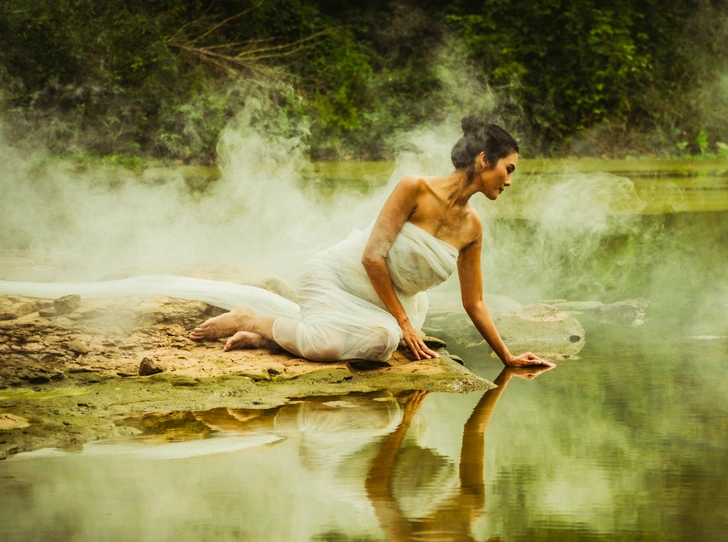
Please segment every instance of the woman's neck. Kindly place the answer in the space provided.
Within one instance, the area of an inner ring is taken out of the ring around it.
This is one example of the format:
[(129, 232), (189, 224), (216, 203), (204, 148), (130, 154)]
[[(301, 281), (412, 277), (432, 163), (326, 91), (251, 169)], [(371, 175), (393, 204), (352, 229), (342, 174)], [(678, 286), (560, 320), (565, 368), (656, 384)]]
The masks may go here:
[(458, 207), (465, 207), (468, 203), (471, 197), (480, 190), (473, 179), (468, 179), (467, 171), (463, 169), (459, 169), (447, 177), (441, 177), (438, 181), (438, 188), (441, 195), (451, 208)]

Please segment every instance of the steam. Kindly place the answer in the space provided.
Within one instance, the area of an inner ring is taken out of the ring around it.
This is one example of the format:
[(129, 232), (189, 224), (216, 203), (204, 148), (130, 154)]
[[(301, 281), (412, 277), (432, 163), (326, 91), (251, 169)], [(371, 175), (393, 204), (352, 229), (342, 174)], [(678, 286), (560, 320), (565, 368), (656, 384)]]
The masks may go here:
[(151, 169), (140, 175), (121, 169), (97, 168), (91, 171), (79, 171), (72, 164), (49, 159), (43, 149), (19, 149), (0, 134), (0, 155), (7, 167), (0, 180), (0, 249), (26, 249), (32, 252), (60, 256), (64, 269), (55, 271), (54, 280), (89, 280), (152, 272), (179, 272), (196, 265), (213, 266), (217, 264), (241, 265), (289, 276), (306, 257), (341, 238), (354, 227), (365, 227), (383, 201), (379, 193), (361, 198), (343, 194), (326, 203), (300, 189), (301, 170), (306, 164), (301, 138), (306, 127), (297, 127), (299, 136), (285, 137), (274, 123), (268, 130), (251, 126), (266, 112), (263, 103), (252, 100), (222, 135), (219, 146), (221, 178), (202, 192), (191, 190), (180, 171)]
[[(451, 147), (460, 135), (459, 117), (475, 112), (509, 129), (523, 122), (517, 110), (509, 109), (509, 89), (491, 89), (472, 68), (458, 62), (457, 44), (447, 42), (435, 57), (443, 89), (455, 98), (436, 120), (396, 136), (400, 148), (390, 177), (365, 194), (342, 190), (326, 198), (305, 183), (307, 121), (288, 119), (268, 101), (251, 97), (222, 134), (218, 146), (219, 179), (202, 188), (191, 186), (179, 169), (150, 169), (141, 174), (118, 168), (81, 170), (72, 163), (54, 159), (30, 137), (24, 142), (10, 141), (0, 123), (0, 157), (5, 167), (0, 179), (0, 251), (28, 251), (36, 258), (50, 255), (58, 264), (40, 280), (94, 280), (160, 272), (181, 274), (201, 265), (208, 269), (239, 266), (292, 278), (305, 258), (345, 237), (354, 228), (363, 228), (374, 219), (395, 182), (407, 175), (447, 175), (453, 171), (449, 156)], [(631, 297), (662, 297), (667, 305), (675, 292), (712, 292), (726, 303), (728, 284), (714, 271), (728, 264), (719, 254), (709, 261), (689, 255), (722, 244), (720, 219), (714, 228), (707, 218), (697, 226), (681, 214), (645, 216), (652, 189), (637, 191), (634, 181), (624, 176), (569, 171), (562, 163), (532, 167), (522, 161), (510, 187), (494, 203), (476, 195), (472, 202), (484, 221), (483, 273), (486, 292), (503, 294), (523, 302), (557, 298), (615, 301)], [(679, 212), (686, 206), (683, 190), (672, 190), (672, 207)], [(0, 269), (2, 279), (34, 280), (16, 270)], [(701, 291), (700, 276), (710, 277), (713, 283)], [(456, 277), (444, 288), (457, 289)], [(677, 223), (682, 229), (673, 232), (671, 223)], [(530, 158), (525, 148), (521, 160)]]
[[(339, 192), (326, 201), (302, 187), (302, 171), (307, 165), (303, 142), (308, 127), (282, 119), (262, 101), (251, 100), (221, 135), (218, 151), (221, 178), (202, 191), (191, 190), (180, 171), (151, 169), (141, 175), (125, 170), (100, 168), (79, 173), (72, 164), (49, 160), (39, 148), (22, 157), (8, 140), (0, 141), (0, 153), (8, 167), (0, 180), (0, 246), (4, 249), (28, 249), (34, 253), (57, 255), (65, 265), (50, 278), (57, 280), (93, 280), (156, 272), (181, 273), (196, 267), (241, 266), (293, 278), (300, 264), (310, 255), (345, 237), (348, 232), (373, 220), (394, 183), (406, 175), (447, 175), (453, 170), (448, 154), (459, 133), (459, 122), (444, 122), (401, 135), (409, 150), (398, 155), (392, 175), (381, 188), (366, 195)], [(587, 293), (600, 297), (616, 285), (608, 272), (592, 265), (609, 239), (634, 233), (638, 225), (635, 218), (644, 206), (629, 179), (602, 173), (586, 174), (551, 171), (547, 174), (516, 177), (513, 185), (494, 203), (476, 195), (473, 201), (484, 222), (483, 268), (487, 291), (505, 294), (525, 302), (566, 294)]]

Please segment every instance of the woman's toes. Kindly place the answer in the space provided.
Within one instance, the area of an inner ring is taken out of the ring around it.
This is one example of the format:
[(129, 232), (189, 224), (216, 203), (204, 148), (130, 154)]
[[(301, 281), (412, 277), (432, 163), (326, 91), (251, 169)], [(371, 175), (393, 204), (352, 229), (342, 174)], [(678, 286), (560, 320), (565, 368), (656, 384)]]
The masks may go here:
[(224, 351), (228, 351), (232, 349), (245, 347), (249, 340), (249, 333), (243, 331), (239, 331), (227, 340), (225, 344)]

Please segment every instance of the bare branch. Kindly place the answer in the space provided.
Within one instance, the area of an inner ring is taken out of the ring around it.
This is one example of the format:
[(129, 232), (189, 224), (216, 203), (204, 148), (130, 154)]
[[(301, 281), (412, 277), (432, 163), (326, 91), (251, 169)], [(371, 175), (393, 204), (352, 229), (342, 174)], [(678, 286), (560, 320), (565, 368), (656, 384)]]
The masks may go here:
[(201, 39), (207, 36), (219, 28), (223, 26), (229, 22), (236, 19), (257, 8), (262, 4), (262, 0), (259, 3), (237, 14), (226, 19), (209, 29), (201, 35), (191, 40), (189, 43), (192, 43)]
[(212, 1), (199, 18), (193, 21), (189, 22), (185, 24), (172, 36), (167, 40), (168, 43), (173, 41), (176, 36), (186, 28), (197, 23), (198, 23), (204, 19), (209, 11), (215, 4), (216, 0), (212, 0)]
[[(262, 0), (250, 8), (216, 23), (211, 20), (217, 17), (206, 17), (216, 0), (213, 1), (199, 18), (184, 25), (166, 41), (168, 46), (178, 48), (186, 54), (219, 70), (237, 80), (244, 81), (241, 71), (266, 79), (282, 81), (278, 70), (274, 70), (272, 66), (266, 66), (267, 61), (290, 57), (303, 51), (312, 45), (316, 39), (331, 32), (331, 29), (320, 31), (292, 42), (275, 44), (275, 37), (238, 40), (208, 45), (195, 45), (201, 41), (210, 37), (223, 26), (257, 8), (262, 4)], [(197, 27), (202, 33), (195, 37), (193, 32), (184, 42), (178, 38), (184, 30), (191, 27)]]

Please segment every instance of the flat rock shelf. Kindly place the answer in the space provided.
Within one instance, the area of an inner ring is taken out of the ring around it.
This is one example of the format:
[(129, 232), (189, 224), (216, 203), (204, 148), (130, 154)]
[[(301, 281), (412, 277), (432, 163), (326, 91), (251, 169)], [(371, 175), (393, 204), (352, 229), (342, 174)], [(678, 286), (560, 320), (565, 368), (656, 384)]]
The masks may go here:
[(0, 459), (16, 453), (43, 448), (77, 446), (89, 441), (127, 435), (131, 429), (118, 422), (132, 413), (204, 410), (219, 407), (244, 408), (273, 408), (295, 397), (348, 394), (354, 392), (417, 390), (463, 393), (488, 389), (494, 385), (470, 372), (457, 357), (448, 354), (443, 341), (429, 337), (426, 342), (441, 355), (435, 360), (412, 360), (407, 350), (399, 349), (387, 363), (360, 361), (315, 364), (282, 351), (258, 350), (237, 350), (223, 353), (224, 340), (194, 342), (187, 338), (190, 329), (221, 310), (204, 303), (164, 297), (137, 297), (89, 300), (64, 304), (18, 296), (0, 296)]

